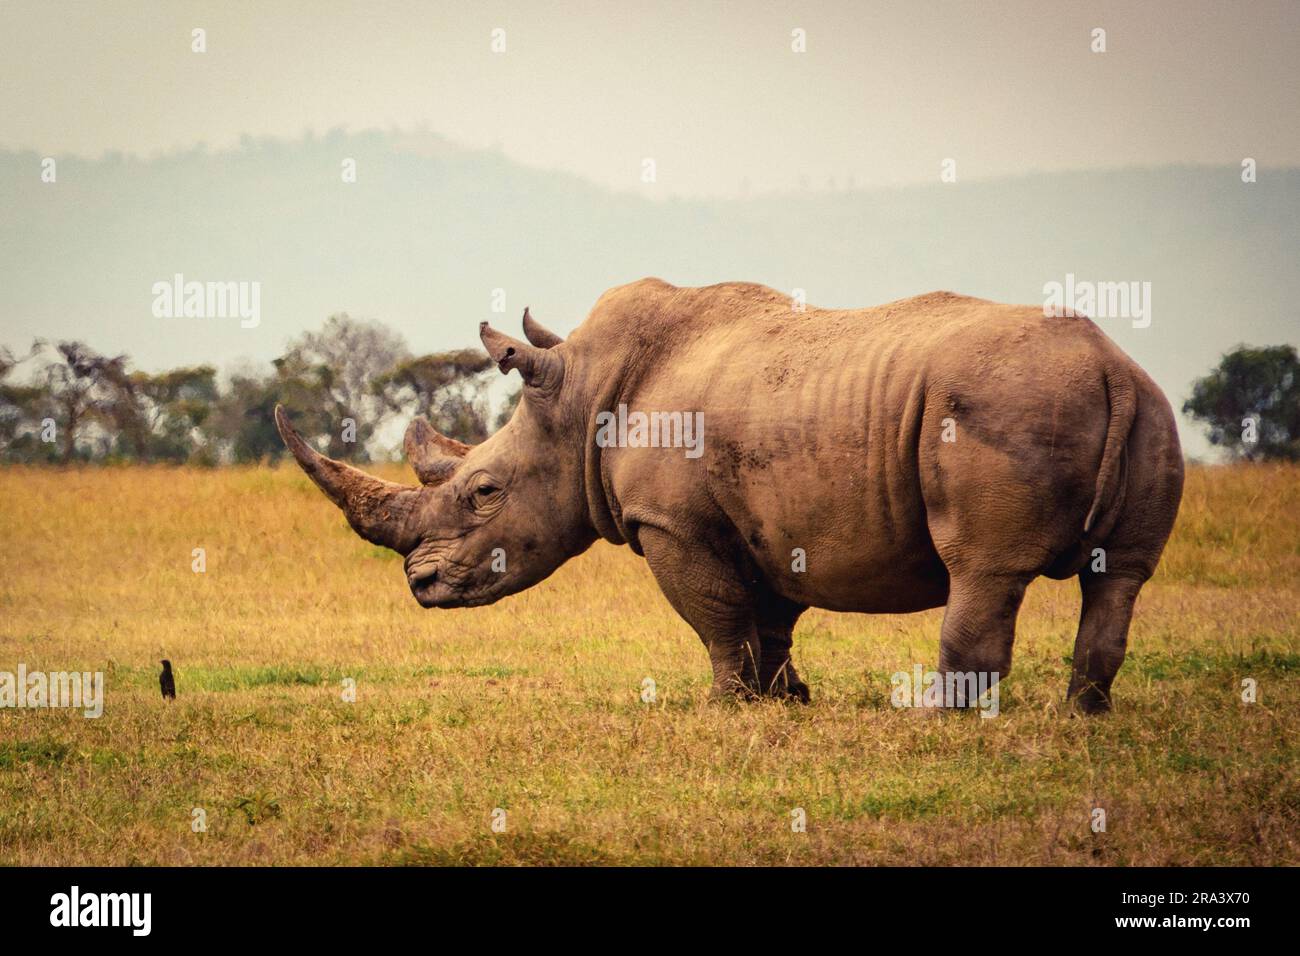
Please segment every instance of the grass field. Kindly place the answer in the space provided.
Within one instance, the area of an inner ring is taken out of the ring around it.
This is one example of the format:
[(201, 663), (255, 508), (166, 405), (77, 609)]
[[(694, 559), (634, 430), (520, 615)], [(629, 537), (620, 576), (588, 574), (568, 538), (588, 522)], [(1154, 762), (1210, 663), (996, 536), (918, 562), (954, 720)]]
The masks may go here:
[[(93, 720), (65, 710), (0, 710), (0, 863), (9, 864), (704, 864), (1298, 864), (1300, 853), (1300, 470), (1282, 467), (1190, 468), (1180, 520), (1159, 572), (1142, 594), (1110, 717), (1073, 719), (1062, 705), (1079, 602), (1073, 582), (1032, 584), (1021, 615), (1013, 674), (1002, 685), (1000, 717), (928, 716), (890, 706), (890, 674), (936, 660), (940, 610), (906, 617), (806, 613), (795, 634), (795, 659), (815, 695), (812, 705), (708, 705), (709, 668), (703, 646), (663, 599), (642, 560), (602, 543), (536, 588), (488, 608), (423, 612), (406, 590), (399, 558), (356, 539), (339, 514), (292, 465), (274, 469), (0, 469), (0, 670), (103, 670), (106, 681), (104, 716)], [(171, 705), (159, 698), (157, 661), (173, 660), (180, 697)], [(1242, 679), (1258, 681), (1258, 703), (1241, 702)], [(206, 573), (191, 571), (192, 548), (206, 549)], [(792, 809), (805, 809), (807, 832), (791, 832)], [(657, 701), (641, 701), (643, 678), (657, 682)], [(1093, 808), (1106, 810), (1106, 832), (1092, 832)], [(193, 809), (205, 810), (207, 832), (192, 831)], [(345, 678), (356, 680), (356, 702), (341, 699)], [(506, 810), (504, 833), (491, 829), (494, 809)]]

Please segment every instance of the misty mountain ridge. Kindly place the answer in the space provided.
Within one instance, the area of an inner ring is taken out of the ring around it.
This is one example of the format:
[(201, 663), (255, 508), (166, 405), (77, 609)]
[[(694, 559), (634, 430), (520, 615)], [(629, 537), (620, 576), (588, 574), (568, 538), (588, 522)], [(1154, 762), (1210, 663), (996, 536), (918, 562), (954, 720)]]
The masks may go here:
[[(523, 306), (562, 335), (581, 322), (602, 290), (651, 274), (683, 286), (742, 279), (806, 293), (808, 303), (831, 308), (866, 307), (940, 288), (1005, 302), (1043, 303), (1051, 283), (1137, 283), (1148, 291), (1149, 322), (1099, 318), (1099, 324), (1157, 380), (1176, 407), (1223, 352), (1238, 344), (1297, 343), (1296, 301), (1300, 300), (1300, 170), (1260, 167), (1257, 183), (1244, 184), (1238, 167), (1170, 167), (1048, 174), (951, 183), (932, 185), (765, 194), (742, 199), (652, 199), (635, 192), (614, 193), (571, 174), (522, 166), (494, 151), (464, 149), (432, 134), (334, 132), (290, 141), (247, 138), (236, 150), (212, 151), (202, 148), (148, 158), (109, 154), (97, 159), (57, 158), (57, 182), (42, 183), (40, 153), (0, 150), (0, 343), (23, 349), (32, 338), (79, 339), (106, 353), (126, 352), (145, 370), (206, 361), (227, 368), (243, 358), (263, 362), (280, 354), (289, 338), (336, 312), (377, 319), (401, 332), (416, 352), (474, 346), (482, 319), (516, 335)], [(159, 317), (151, 289), (179, 274), (188, 281), (259, 284), (261, 319)], [(1197, 428), (1183, 426), (1187, 452), (1207, 450)], [(343, 182), (342, 163), (356, 160), (356, 183)]]

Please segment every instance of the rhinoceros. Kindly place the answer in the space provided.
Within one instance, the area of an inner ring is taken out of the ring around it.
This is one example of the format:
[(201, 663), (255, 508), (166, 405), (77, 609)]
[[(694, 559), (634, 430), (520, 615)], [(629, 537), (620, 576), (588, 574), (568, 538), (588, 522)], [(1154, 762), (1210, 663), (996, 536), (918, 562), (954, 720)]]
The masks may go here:
[[(534, 585), (599, 539), (629, 546), (644, 558), (670, 604), (698, 634), (711, 658), (714, 698), (772, 696), (808, 702), (809, 692), (791, 660), (792, 630), (807, 607), (875, 613), (915, 612), (944, 605), (938, 675), (1008, 674), (1016, 619), (1027, 584), (1036, 577), (1079, 578), (1083, 600), (1067, 698), (1085, 713), (1108, 710), (1137, 595), (1157, 565), (1180, 503), (1184, 467), (1171, 406), (1153, 381), (1088, 318), (938, 292), (859, 310), (814, 309), (762, 285), (735, 282), (690, 289), (647, 278), (606, 292), (566, 341), (523, 313), (524, 342), (481, 323), (480, 340), (501, 371), (522, 376), (522, 398), (507, 425), (475, 447), (441, 435), (418, 417), (405, 432), (404, 451), (420, 482), (413, 486), (384, 481), (314, 451), (276, 407), (279, 432), (299, 464), (366, 540), (404, 554), (408, 588), (426, 609), (485, 605)], [(665, 440), (647, 442), (644, 421), (657, 414)], [(695, 447), (682, 447), (680, 423), (698, 422)]]

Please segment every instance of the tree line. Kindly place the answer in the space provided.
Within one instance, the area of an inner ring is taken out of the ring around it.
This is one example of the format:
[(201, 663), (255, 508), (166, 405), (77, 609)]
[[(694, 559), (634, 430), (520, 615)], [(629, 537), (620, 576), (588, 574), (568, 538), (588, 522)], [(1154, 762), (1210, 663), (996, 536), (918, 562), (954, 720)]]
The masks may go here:
[[(0, 346), (0, 462), (124, 461), (214, 464), (274, 461), (285, 453), (272, 416), (277, 403), (289, 408), (300, 431), (331, 457), (365, 463), (376, 451), (376, 434), (389, 419), (425, 415), (441, 433), (474, 445), (508, 420), (520, 395), (516, 389), (491, 423), (486, 392), (493, 363), (478, 347), (413, 356), (400, 334), (378, 322), (358, 320), (342, 313), (330, 316), (321, 329), (296, 336), (268, 369), (240, 369), (221, 381), (212, 365), (188, 366), (152, 373), (131, 369), (127, 355), (106, 356), (79, 341), (34, 342), (24, 355)], [(1233, 459), (1300, 461), (1300, 363), (1295, 346), (1239, 346), (1223, 356), (1217, 367), (1193, 382), (1182, 412), (1204, 425), (1209, 441)]]
[(276, 404), (286, 405), (300, 431), (332, 457), (364, 463), (377, 453), (376, 434), (391, 417), (427, 416), (440, 432), (469, 443), (479, 442), (508, 418), (519, 396), (513, 392), (496, 420), (491, 422), (487, 391), (493, 364), (480, 348), (413, 355), (400, 334), (381, 323), (355, 319), (343, 313), (330, 316), (321, 329), (300, 334), (268, 368), (240, 368), (222, 379), (212, 365), (186, 366), (153, 373), (132, 369), (129, 356), (102, 354), (83, 341), (33, 342), (25, 353), (0, 346), (0, 462), (164, 462), (208, 465), (275, 461), (285, 452), (272, 417)]

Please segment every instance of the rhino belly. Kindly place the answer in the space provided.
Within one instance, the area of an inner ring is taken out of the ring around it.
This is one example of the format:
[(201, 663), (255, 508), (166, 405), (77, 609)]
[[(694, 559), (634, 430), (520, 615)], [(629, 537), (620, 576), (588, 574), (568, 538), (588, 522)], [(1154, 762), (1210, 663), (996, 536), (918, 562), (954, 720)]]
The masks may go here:
[(770, 587), (793, 601), (830, 610), (899, 614), (941, 606), (947, 601), (948, 574), (931, 541), (916, 475), (895, 467), (886, 475), (871, 467), (870, 455), (841, 446), (835, 455), (764, 456), (762, 449), (753, 449), (748, 457), (750, 466), (740, 480), (713, 486), (713, 492)]

